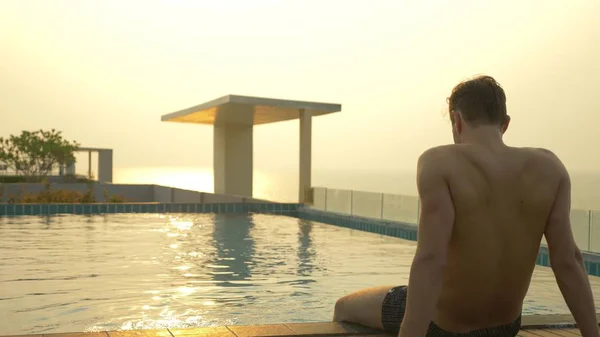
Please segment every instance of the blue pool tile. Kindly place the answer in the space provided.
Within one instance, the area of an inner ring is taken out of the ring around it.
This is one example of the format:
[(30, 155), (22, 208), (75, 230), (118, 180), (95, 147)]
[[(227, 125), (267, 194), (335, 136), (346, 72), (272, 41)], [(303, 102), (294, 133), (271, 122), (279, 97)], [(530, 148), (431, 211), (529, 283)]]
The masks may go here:
[(588, 275), (591, 271), (591, 262), (589, 261), (584, 261), (584, 264), (586, 269), (588, 273)]
[(595, 262), (590, 262), (590, 268), (588, 269), (588, 273), (591, 275), (595, 276), (599, 276), (600, 272), (599, 268), (599, 264)]
[(7, 210), (7, 206), (9, 205), (4, 204), (0, 204), (0, 215), (7, 215), (8, 211)]
[(100, 214), (101, 213), (100, 208), (100, 204), (92, 204), (91, 207), (90, 213), (96, 215), (96, 214)]
[(40, 206), (39, 211), (41, 215), (48, 215), (50, 213), (49, 210), (49, 206), (51, 205), (45, 204), (40, 204)]
[(103, 204), (98, 204), (98, 214), (104, 214), (108, 213), (108, 209), (107, 211), (108, 205), (105, 203), (101, 203)]
[(63, 214), (68, 213), (67, 210), (67, 205), (65, 204), (60, 204), (58, 205), (52, 205), (51, 210), (52, 214)]
[(549, 266), (549, 258), (547, 254), (543, 253), (542, 256), (542, 264), (545, 266)]
[(24, 204), (26, 205), (21, 205), (22, 207), (22, 214), (25, 215), (32, 215), (33, 210), (32, 209), (32, 205), (30, 204)]
[(76, 204), (74, 210), (73, 214), (83, 214), (83, 205), (79, 204)]

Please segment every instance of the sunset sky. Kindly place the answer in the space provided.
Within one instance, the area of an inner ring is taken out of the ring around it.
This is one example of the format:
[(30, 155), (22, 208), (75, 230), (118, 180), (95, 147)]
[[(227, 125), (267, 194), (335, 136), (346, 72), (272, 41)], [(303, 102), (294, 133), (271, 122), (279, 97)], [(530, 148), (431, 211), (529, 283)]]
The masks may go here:
[[(427, 148), (452, 141), (445, 101), (455, 83), (482, 72), (494, 76), (506, 89), (509, 113), (514, 118), (505, 139), (510, 145), (549, 147), (562, 157), (569, 170), (599, 170), (600, 124), (600, 0), (493, 1), (363, 1), (311, 0), (167, 1), (1, 0), (0, 5), (0, 86), (1, 136), (39, 128), (55, 128), (84, 146), (115, 148), (115, 168), (158, 166), (212, 166), (212, 128), (208, 126), (161, 123), (159, 116), (229, 94), (342, 103), (342, 112), (317, 118), (313, 122), (313, 168), (318, 169), (412, 169), (419, 154)], [(255, 131), (255, 168), (267, 170), (298, 167), (298, 120), (257, 127)]]

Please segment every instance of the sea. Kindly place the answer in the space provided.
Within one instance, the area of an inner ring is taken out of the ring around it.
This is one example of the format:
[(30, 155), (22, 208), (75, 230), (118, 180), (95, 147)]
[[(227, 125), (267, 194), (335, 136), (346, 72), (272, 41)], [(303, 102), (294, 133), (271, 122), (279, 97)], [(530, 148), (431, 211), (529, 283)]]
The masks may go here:
[[(416, 182), (416, 172), (405, 170), (337, 170), (314, 169), (312, 173), (312, 186), (317, 187), (407, 195), (417, 195)], [(115, 168), (114, 175), (114, 183), (141, 184), (155, 184), (191, 190), (206, 192), (213, 192), (213, 177), (212, 168), (206, 167), (131, 167), (127, 168)], [(298, 170), (280, 170), (274, 171), (254, 169), (253, 191), (254, 197), (264, 199), (283, 202), (296, 202), (298, 197)], [(600, 209), (600, 172), (586, 171), (570, 171), (572, 183), (572, 208), (579, 209)]]

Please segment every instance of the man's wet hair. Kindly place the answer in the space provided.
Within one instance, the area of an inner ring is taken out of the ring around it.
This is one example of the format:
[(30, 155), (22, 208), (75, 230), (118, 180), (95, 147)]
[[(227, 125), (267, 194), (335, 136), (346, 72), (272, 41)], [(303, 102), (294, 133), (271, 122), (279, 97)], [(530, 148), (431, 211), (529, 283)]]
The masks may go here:
[[(465, 121), (470, 125), (476, 126), (481, 125), (503, 125), (507, 120), (506, 96), (502, 87), (493, 77), (482, 75), (460, 83), (453, 88), (451, 95), (448, 99), (449, 112), (459, 112)], [(452, 120), (452, 114), (450, 114)]]

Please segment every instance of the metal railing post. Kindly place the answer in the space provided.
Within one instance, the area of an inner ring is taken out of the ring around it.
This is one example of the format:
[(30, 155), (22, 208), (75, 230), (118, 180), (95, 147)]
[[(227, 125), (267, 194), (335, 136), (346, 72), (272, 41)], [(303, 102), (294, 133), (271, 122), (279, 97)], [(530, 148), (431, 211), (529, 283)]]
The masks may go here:
[(592, 231), (593, 219), (593, 215), (592, 210), (588, 210), (588, 251), (592, 251)]
[(383, 193), (381, 193), (381, 206), (380, 215), (380, 219), (383, 219), (384, 217), (384, 198), (385, 194)]
[(350, 215), (353, 215), (353, 190), (350, 190)]

